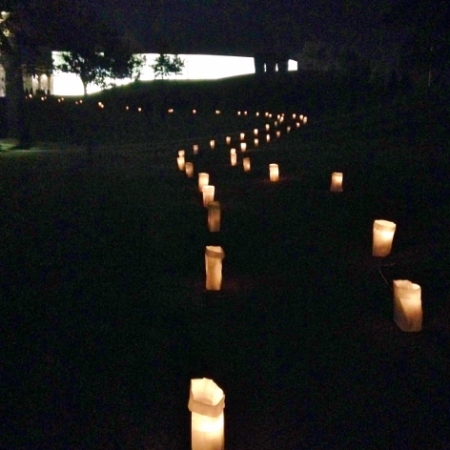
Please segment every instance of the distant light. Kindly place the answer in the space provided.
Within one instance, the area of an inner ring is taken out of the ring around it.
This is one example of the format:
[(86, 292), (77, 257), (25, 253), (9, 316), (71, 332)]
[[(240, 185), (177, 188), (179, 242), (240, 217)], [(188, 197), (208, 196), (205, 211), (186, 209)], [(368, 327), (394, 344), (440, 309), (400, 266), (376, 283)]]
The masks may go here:
[[(253, 57), (226, 56), (216, 55), (190, 55), (184, 54), (179, 56), (185, 61), (185, 66), (182, 73), (178, 75), (169, 75), (166, 79), (187, 80), (218, 79), (244, 75), (250, 75), (255, 73), (254, 61)], [(53, 95), (62, 95), (79, 96), (83, 94), (83, 86), (79, 77), (74, 74), (57, 71), (53, 74)], [(140, 81), (153, 81), (155, 78), (152, 66), (159, 54), (139, 54), (138, 56), (145, 56), (147, 61), (145, 66), (141, 69)], [(52, 58), (55, 66), (63, 64), (62, 55), (63, 52), (52, 51)], [(118, 80), (108, 80), (119, 86), (125, 85), (131, 83), (133, 79), (122, 79)], [(87, 88), (88, 94), (99, 92), (103, 89), (90, 83)], [(297, 62), (289, 60), (288, 66), (288, 70), (297, 70)]]

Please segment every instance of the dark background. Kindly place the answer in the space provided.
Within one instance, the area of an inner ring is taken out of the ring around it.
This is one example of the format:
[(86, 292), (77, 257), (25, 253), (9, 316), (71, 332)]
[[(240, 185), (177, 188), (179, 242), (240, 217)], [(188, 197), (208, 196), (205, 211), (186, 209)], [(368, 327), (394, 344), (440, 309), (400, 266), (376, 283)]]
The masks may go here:
[(197, 53), (206, 52), (234, 52), (246, 54), (250, 52), (265, 50), (288, 50), (294, 54), (300, 52), (305, 41), (322, 41), (331, 46), (349, 46), (371, 57), (380, 57), (393, 50), (393, 38), (398, 39), (382, 25), (382, 20), (392, 3), (388, 0), (373, 2), (366, 0), (328, 1), (320, 0), (272, 2), (267, 0), (258, 1), (252, 0), (244, 2), (228, 0), (209, 1), (195, 0), (165, 0), (156, 1), (134, 0), (102, 0), (97, 2), (95, 7), (102, 17), (119, 28), (142, 47), (142, 51), (154, 51), (162, 38), (176, 51)]

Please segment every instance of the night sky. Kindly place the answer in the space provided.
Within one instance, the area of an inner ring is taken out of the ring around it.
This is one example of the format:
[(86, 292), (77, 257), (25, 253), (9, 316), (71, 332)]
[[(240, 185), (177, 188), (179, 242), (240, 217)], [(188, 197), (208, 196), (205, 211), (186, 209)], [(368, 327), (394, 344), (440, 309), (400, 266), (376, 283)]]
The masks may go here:
[(381, 24), (382, 17), (393, 0), (305, 0), (301, 1), (275, 0), (97, 0), (96, 7), (104, 19), (118, 27), (136, 46), (140, 51), (149, 52), (158, 51), (159, 42), (164, 42), (169, 52), (186, 53), (228, 53), (250, 55), (258, 51), (269, 50), (275, 51), (286, 50), (293, 56), (302, 50), (305, 41), (321, 41), (331, 47), (340, 48), (344, 46), (351, 47), (366, 55), (378, 59), (393, 50), (393, 38)]

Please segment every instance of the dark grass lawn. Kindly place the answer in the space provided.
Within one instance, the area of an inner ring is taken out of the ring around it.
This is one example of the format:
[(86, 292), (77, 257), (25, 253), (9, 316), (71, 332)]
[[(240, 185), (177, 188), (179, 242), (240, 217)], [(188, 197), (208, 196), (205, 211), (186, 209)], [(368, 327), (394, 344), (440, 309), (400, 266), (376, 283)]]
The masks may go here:
[[(248, 174), (229, 166), (228, 151), (220, 140), (217, 150), (208, 150), (209, 129), (200, 144), (204, 151), (193, 159), (197, 171), (208, 170), (223, 212), (222, 232), (213, 237), (206, 231), (206, 215), (195, 183), (177, 170), (175, 159), (180, 142), (156, 148), (152, 143), (135, 146), (95, 147), (89, 156), (83, 147), (51, 147), (47, 152), (0, 152), (0, 263), (1, 308), (0, 319), (0, 449), (187, 449), (190, 445), (190, 417), (187, 405), (190, 378), (212, 377), (225, 392), (226, 449), (447, 449), (450, 444), (450, 303), (448, 274), (450, 264), (448, 183), (449, 151), (445, 136), (433, 128), (436, 117), (416, 107), (397, 111), (374, 110), (321, 122), (311, 117), (308, 125), (269, 146), (248, 150), (253, 170)], [(404, 277), (423, 286), (424, 332), (403, 334), (392, 321), (392, 296), (387, 282)], [(204, 292), (204, 246), (221, 243), (225, 251), (223, 291), (214, 295)], [(379, 217), (398, 223), (392, 254), (383, 261), (371, 257), (372, 221)], [(330, 172), (344, 171), (344, 193), (329, 193)], [(280, 163), (280, 183), (268, 182), (268, 163)], [(242, 122), (228, 117), (232, 131), (241, 131)]]

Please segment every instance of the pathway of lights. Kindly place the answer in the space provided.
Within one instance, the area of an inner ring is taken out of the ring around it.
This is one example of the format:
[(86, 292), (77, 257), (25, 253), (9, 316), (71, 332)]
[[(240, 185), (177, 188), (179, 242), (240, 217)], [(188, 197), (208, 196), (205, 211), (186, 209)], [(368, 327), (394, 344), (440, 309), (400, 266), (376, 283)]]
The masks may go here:
[[(201, 144), (215, 155), (222, 152), (226, 155), (221, 163), (233, 167), (241, 167), (243, 172), (250, 172), (252, 167), (250, 155), (243, 157), (238, 165), (239, 153), (251, 154), (257, 166), (257, 154), (290, 132), (307, 124), (307, 116), (294, 113), (290, 115), (280, 114), (276, 115), (267, 111), (264, 114), (264, 123), (256, 127), (227, 135), (210, 137), (208, 142)], [(192, 379), (188, 407), (192, 414), (191, 437), (191, 450), (224, 450), (224, 393), (212, 379)], [(408, 280), (394, 280), (392, 288), (393, 292), (393, 320), (400, 330), (407, 332), (418, 332), (422, 330), (422, 310), (421, 287)], [(180, 169), (185, 171), (188, 178), (197, 179), (198, 190), (202, 195), (202, 205), (207, 211), (206, 225), (209, 233), (219, 233), (221, 229), (221, 204), (215, 197), (215, 185), (210, 185), (210, 175), (206, 172), (199, 173), (194, 177), (193, 170), (188, 173), (185, 162), (182, 169), (177, 158)], [(224, 249), (219, 245), (206, 245), (205, 250), (205, 291), (212, 293), (222, 290), (222, 266), (225, 255)], [(372, 257), (381, 261), (391, 253), (396, 224), (386, 219), (376, 219), (373, 224)], [(341, 195), (344, 190), (343, 182), (344, 176), (343, 172), (332, 172), (329, 192)], [(272, 162), (268, 167), (268, 181), (277, 184), (280, 180), (280, 169), (278, 164)], [(195, 158), (198, 153), (199, 144), (193, 144), (191, 157)], [(259, 146), (259, 133), (266, 133), (266, 142)], [(237, 117), (247, 116), (247, 111), (237, 111)], [(177, 157), (185, 157), (185, 151)], [(253, 116), (260, 117), (259, 111)], [(270, 130), (274, 128), (278, 128), (274, 133)], [(213, 158), (215, 165), (218, 158)], [(240, 147), (240, 153), (235, 149)]]
[[(219, 233), (222, 228), (221, 204), (215, 196), (216, 186), (210, 184), (211, 180), (208, 172), (195, 173), (195, 159), (199, 156), (199, 148), (204, 148), (206, 153), (214, 150), (214, 155), (225, 150), (229, 167), (241, 167), (242, 172), (250, 172), (252, 166), (257, 166), (257, 154), (295, 129), (300, 129), (308, 123), (307, 116), (295, 113), (289, 115), (257, 111), (252, 116), (246, 111), (237, 111), (237, 117), (254, 117), (264, 122), (238, 133), (210, 137), (208, 142), (185, 145), (192, 150), (179, 149), (176, 160), (178, 169), (190, 180), (194, 180), (198, 185), (198, 191), (202, 197), (201, 204), (206, 211), (207, 216), (205, 221), (209, 233)], [(191, 443), (193, 450), (224, 450), (224, 393), (211, 379), (192, 379), (188, 407), (192, 414)], [(403, 332), (418, 332), (422, 330), (423, 313), (422, 309), (421, 286), (408, 280), (397, 279), (392, 282), (393, 299), (393, 321)], [(205, 258), (205, 291), (212, 293), (222, 290), (222, 266), (225, 255), (224, 249), (219, 245), (207, 245), (204, 250)], [(391, 253), (394, 237), (397, 227), (395, 223), (386, 219), (378, 219), (373, 222), (372, 257), (382, 261)], [(344, 192), (343, 180), (345, 175), (341, 172), (332, 172), (330, 191), (337, 194)], [(280, 181), (280, 166), (274, 162), (267, 167), (267, 180), (276, 184)], [(235, 148), (240, 148), (241, 153), (250, 153), (252, 157), (247, 156), (238, 164), (238, 153)], [(218, 109), (213, 112), (213, 116), (223, 116), (222, 111)], [(83, 106), (83, 100), (79, 99), (72, 102), (78, 106)], [(96, 106), (100, 109), (105, 109), (105, 104), (99, 101)], [(55, 100), (62, 105), (67, 101), (62, 97)], [(166, 114), (176, 114), (174, 108), (169, 108)], [(262, 134), (266, 135), (265, 142), (256, 138)], [(197, 114), (198, 109), (191, 109), (192, 114)], [(132, 111), (128, 104), (124, 110)], [(141, 113), (142, 107), (138, 106), (136, 110)], [(33, 96), (27, 96), (31, 101)], [(193, 159), (186, 162), (186, 158)]]
[[(206, 150), (223, 150), (221, 142), (225, 142), (229, 160), (228, 164), (232, 167), (241, 167), (243, 172), (250, 172), (253, 167), (257, 167), (257, 159), (252, 157), (296, 129), (300, 129), (308, 123), (308, 117), (302, 114), (294, 113), (289, 114), (266, 111), (258, 111), (249, 114), (248, 110), (241, 110), (236, 112), (238, 117), (245, 117), (247, 121), (251, 117), (255, 117), (257, 121), (264, 121), (237, 133), (210, 137), (209, 142), (203, 142), (201, 146)], [(394, 321), (402, 331), (420, 331), (422, 327), (422, 312), (421, 287), (408, 280), (395, 280), (393, 284), (393, 297)], [(195, 159), (200, 153), (200, 144), (196, 143), (191, 146), (189, 157), (192, 161), (187, 161), (187, 150), (179, 150), (176, 160), (178, 169), (189, 179), (197, 179), (200, 193), (202, 194), (204, 207), (208, 210), (208, 214), (215, 212), (214, 226), (210, 226), (212, 219), (208, 220), (208, 226), (211, 232), (216, 232), (220, 227), (217, 222), (218, 212), (217, 208), (220, 204), (214, 196), (215, 186), (209, 184), (209, 173), (198, 173), (196, 178), (195, 169)], [(391, 252), (396, 224), (386, 219), (378, 219), (374, 221), (373, 230), (372, 257), (377, 258), (386, 258)], [(52, 97), (27, 94), (25, 98), (29, 101), (45, 101), (54, 102), (62, 106), (69, 103), (81, 108), (87, 107), (82, 98), (67, 100), (63, 97)], [(330, 192), (341, 194), (344, 190), (343, 181), (345, 175), (341, 172), (332, 172), (331, 178)], [(280, 168), (276, 162), (272, 162), (268, 168), (268, 180), (274, 183), (280, 181)], [(134, 107), (126, 104), (125, 111), (129, 113), (134, 110), (139, 113), (143, 111), (143, 107), (139, 105)], [(107, 105), (99, 100), (95, 105), (99, 111), (105, 109)], [(213, 109), (213, 116), (220, 117), (224, 115), (221, 109)], [(236, 149), (240, 149), (240, 153), (250, 153), (250, 155), (240, 159)], [(166, 110), (169, 115), (177, 114), (172, 106)], [(221, 264), (224, 254), (222, 249), (220, 263), (213, 266), (221, 269)], [(210, 211), (208, 207), (211, 202), (216, 203), (216, 208)], [(196, 116), (199, 110), (194, 108), (190, 112)], [(210, 290), (220, 290), (222, 282), (219, 287), (216, 286)], [(259, 138), (260, 134), (266, 135), (264, 141)], [(204, 194), (202, 186), (208, 186)]]

